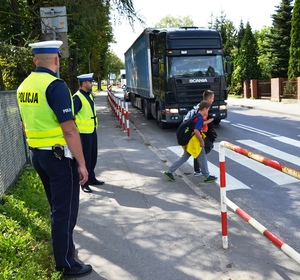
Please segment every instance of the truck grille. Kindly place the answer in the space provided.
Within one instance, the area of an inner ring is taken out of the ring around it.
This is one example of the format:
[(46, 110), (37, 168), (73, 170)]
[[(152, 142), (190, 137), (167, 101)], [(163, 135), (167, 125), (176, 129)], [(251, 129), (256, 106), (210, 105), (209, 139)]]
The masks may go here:
[(179, 107), (188, 107), (190, 108), (194, 106), (199, 103), (202, 99), (203, 92), (206, 90), (211, 89), (211, 85), (198, 84), (192, 85), (178, 85), (177, 83), (176, 87), (176, 91), (177, 101), (179, 103)]

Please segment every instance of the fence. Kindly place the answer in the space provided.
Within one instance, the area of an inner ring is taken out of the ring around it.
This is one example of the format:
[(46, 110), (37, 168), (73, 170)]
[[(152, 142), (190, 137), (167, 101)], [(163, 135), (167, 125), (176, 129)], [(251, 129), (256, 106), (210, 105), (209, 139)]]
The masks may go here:
[(294, 80), (289, 80), (285, 78), (272, 78), (269, 80), (244, 80), (243, 84), (244, 98), (270, 98), (271, 101), (280, 102), (286, 99), (293, 99), (300, 104), (300, 77), (296, 77), (298, 78)]
[(290, 167), (283, 165), (278, 162), (254, 153), (225, 141), (221, 141), (219, 148), (220, 179), (221, 212), (222, 230), (222, 234), (223, 248), (226, 249), (228, 248), (228, 241), (227, 218), (227, 205), (233, 210), (240, 216), (250, 224), (278, 247), (286, 254), (300, 264), (300, 254), (258, 222), (248, 214), (227, 198), (226, 193), (225, 150), (224, 148), (227, 148), (242, 155), (250, 158), (296, 178), (300, 180), (300, 171), (294, 169)]
[(26, 142), (22, 132), (20, 116), (17, 101), (16, 95), (16, 91), (0, 91), (0, 131), (1, 129), (0, 138), (0, 149), (1, 153), (0, 158), (0, 199), (6, 190), (14, 183), (18, 176), (21, 170), (26, 163), (28, 158), (28, 152)]

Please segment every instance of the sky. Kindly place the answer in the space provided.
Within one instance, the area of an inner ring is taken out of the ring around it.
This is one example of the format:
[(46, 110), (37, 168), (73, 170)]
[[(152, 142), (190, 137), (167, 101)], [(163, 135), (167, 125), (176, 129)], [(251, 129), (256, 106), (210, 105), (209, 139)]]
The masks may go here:
[(143, 18), (146, 23), (145, 27), (137, 23), (136, 23), (134, 32), (128, 23), (123, 17), (121, 20), (121, 25), (114, 25), (114, 36), (117, 43), (115, 44), (111, 44), (111, 49), (118, 57), (124, 61), (124, 54), (131, 45), (146, 27), (153, 27), (163, 18), (169, 15), (173, 17), (182, 17), (189, 16), (193, 21), (196, 27), (208, 27), (207, 23), (211, 21), (211, 15), (213, 15), (213, 19), (220, 16), (222, 11), (223, 11), (227, 19), (232, 21), (238, 31), (241, 20), (242, 20), (245, 26), (248, 20), (253, 31), (260, 30), (263, 26), (272, 26), (272, 20), (271, 15), (275, 13), (276, 6), (280, 6), (282, 0), (209, 0), (205, 1), (201, 0), (132, 0), (136, 12)]

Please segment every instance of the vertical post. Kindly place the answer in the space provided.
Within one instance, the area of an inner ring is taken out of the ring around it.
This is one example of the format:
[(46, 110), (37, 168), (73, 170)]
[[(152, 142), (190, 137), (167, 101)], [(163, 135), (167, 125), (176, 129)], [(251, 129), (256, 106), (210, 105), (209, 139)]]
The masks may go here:
[(121, 108), (122, 106), (122, 127), (124, 132), (126, 132), (125, 127), (125, 117), (124, 106), (124, 102), (123, 100), (121, 104), (122, 104)]
[[(56, 40), (56, 30), (55, 30), (56, 28), (54, 22), (55, 13), (54, 9), (51, 9), (51, 14), (53, 23), (52, 27), (53, 25), (53, 40)], [(60, 72), (58, 68), (56, 75), (57, 75), (57, 78), (60, 78)]]
[(121, 101), (122, 100), (118, 99), (118, 118), (120, 126), (122, 127), (122, 112), (121, 105)]
[(128, 104), (126, 101), (125, 105), (126, 103), (126, 120), (127, 134), (128, 138), (130, 138), (130, 134), (129, 119)]
[(223, 142), (222, 140), (219, 146), (219, 156), (220, 176), (220, 194), (221, 210), (221, 214), (222, 234), (222, 239), (223, 249), (227, 249), (228, 247), (228, 236), (227, 215), (226, 194), (226, 176), (225, 155), (225, 148), (223, 144), (224, 140)]

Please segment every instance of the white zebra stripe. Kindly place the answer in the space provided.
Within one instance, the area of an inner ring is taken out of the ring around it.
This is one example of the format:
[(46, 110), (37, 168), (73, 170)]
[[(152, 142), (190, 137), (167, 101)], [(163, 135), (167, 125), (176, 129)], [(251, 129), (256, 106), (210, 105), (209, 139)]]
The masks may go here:
[(286, 137), (282, 136), (280, 136), (272, 138), (274, 139), (283, 143), (284, 143), (294, 146), (298, 148), (300, 147), (300, 141)]
[(269, 154), (273, 159), (274, 157), (278, 158), (278, 162), (280, 162), (280, 160), (283, 160), (289, 162), (293, 162), (291, 163), (298, 165), (300, 168), (300, 157), (282, 151), (271, 147), (252, 140), (238, 140), (237, 142), (241, 143), (248, 146), (264, 152), (265, 154)]

